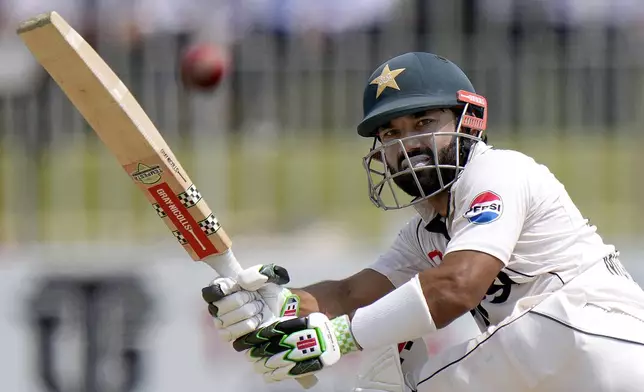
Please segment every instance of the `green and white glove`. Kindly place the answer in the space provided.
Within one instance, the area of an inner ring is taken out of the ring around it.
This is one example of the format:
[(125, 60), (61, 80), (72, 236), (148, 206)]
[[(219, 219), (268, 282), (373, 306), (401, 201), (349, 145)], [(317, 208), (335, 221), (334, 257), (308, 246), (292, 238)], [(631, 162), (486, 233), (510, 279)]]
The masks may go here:
[(245, 351), (247, 355), (254, 363), (254, 368), (256, 372), (263, 374), (265, 381), (270, 382), (280, 381), (308, 374), (313, 374), (340, 361), (341, 356), (360, 349), (351, 332), (351, 327), (349, 317), (345, 315), (330, 320), (327, 316), (321, 313), (313, 313), (306, 317), (298, 318), (284, 318), (237, 339), (233, 343), (234, 349), (239, 352)]
[(253, 331), (262, 325), (276, 320), (273, 314), (292, 318), (297, 316), (299, 309), (299, 298), (282, 285), (289, 282), (289, 274), (284, 268), (271, 264), (257, 265), (244, 270), (236, 278), (218, 277), (210, 285), (202, 289), (202, 297), (208, 304), (208, 310), (211, 315), (220, 336), (224, 341), (231, 341)]

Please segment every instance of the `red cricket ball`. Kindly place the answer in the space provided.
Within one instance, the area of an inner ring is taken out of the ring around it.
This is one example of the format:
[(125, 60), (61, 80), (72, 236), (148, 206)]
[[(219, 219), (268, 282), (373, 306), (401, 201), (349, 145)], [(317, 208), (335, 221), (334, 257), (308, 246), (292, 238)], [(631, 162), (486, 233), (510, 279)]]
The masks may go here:
[(182, 82), (187, 88), (208, 91), (214, 90), (219, 84), (228, 71), (229, 65), (229, 60), (227, 54), (219, 47), (213, 44), (207, 43), (201, 43), (190, 46), (184, 53), (181, 60), (180, 69)]

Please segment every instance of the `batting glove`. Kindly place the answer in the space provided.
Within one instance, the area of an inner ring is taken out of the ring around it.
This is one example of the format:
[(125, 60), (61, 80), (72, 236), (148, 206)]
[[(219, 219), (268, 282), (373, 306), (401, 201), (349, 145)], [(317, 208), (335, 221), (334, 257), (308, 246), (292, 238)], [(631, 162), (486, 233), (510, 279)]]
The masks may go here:
[(202, 297), (208, 304), (208, 309), (220, 336), (225, 341), (232, 341), (255, 330), (263, 324), (274, 321), (276, 316), (295, 317), (299, 310), (299, 298), (281, 285), (287, 284), (290, 279), (287, 271), (283, 268), (272, 264), (267, 265), (257, 265), (242, 271), (236, 278), (218, 277), (210, 285), (202, 289)]
[(343, 355), (360, 349), (351, 332), (349, 316), (344, 315), (330, 320), (327, 316), (321, 313), (313, 313), (306, 317), (283, 319), (262, 327), (251, 333), (236, 339), (233, 343), (234, 349), (239, 352), (245, 351), (247, 356), (253, 361), (255, 371), (262, 374), (266, 382), (273, 382), (315, 373), (338, 362)]

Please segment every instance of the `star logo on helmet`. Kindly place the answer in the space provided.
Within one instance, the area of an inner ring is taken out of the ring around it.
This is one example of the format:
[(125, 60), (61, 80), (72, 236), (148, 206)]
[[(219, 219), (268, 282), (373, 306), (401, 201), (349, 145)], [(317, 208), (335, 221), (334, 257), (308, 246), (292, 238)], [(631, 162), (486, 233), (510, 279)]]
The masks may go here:
[(378, 98), (387, 87), (395, 89), (400, 91), (400, 89), (395, 79), (397, 76), (405, 70), (405, 68), (390, 70), (389, 66), (390, 65), (386, 64), (382, 71), (380, 75), (370, 82), (370, 85), (377, 85), (376, 99)]

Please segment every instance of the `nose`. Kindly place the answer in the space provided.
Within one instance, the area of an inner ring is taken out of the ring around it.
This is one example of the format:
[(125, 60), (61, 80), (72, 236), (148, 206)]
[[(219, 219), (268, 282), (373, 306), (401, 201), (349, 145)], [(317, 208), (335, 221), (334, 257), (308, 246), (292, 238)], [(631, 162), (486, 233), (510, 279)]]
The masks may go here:
[(422, 150), (432, 146), (430, 140), (431, 136), (421, 133), (414, 131), (403, 131), (401, 136), (404, 148), (408, 153), (415, 150)]
[(417, 137), (413, 137), (409, 138), (409, 136), (414, 136), (414, 134), (409, 134), (404, 136), (403, 144), (406, 151), (410, 151), (420, 149), (422, 145), (421, 140), (421, 139)]

